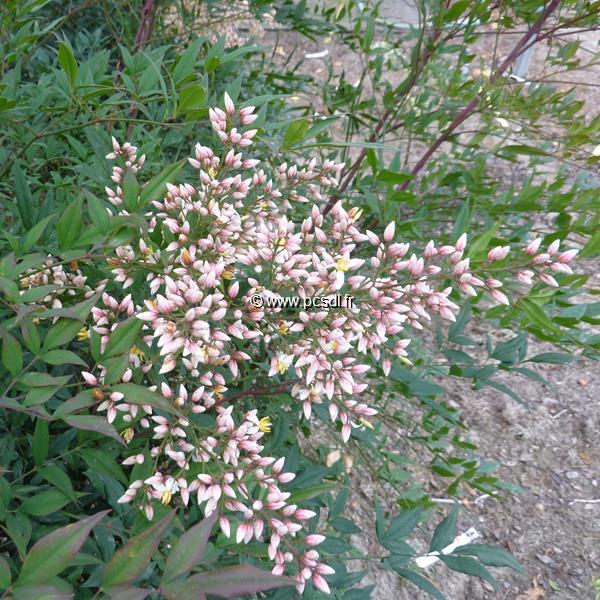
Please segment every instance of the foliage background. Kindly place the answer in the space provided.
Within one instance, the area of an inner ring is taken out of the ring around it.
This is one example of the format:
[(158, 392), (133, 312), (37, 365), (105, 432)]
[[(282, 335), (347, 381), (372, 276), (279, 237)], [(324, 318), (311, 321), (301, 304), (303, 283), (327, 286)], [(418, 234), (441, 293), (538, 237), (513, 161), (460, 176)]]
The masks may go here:
[[(487, 2), (430, 3), (421, 7), (422, 27), (401, 31), (381, 17), (376, 4), (361, 9), (350, 0), (323, 7), (291, 2), (254, 2), (231, 14), (232, 21), (252, 15), (277, 39), (266, 45), (238, 39), (227, 49), (225, 37), (206, 36), (206, 19), (219, 20), (219, 4), (156, 6), (150, 38), (142, 3), (107, 1), (70, 4), (37, 0), (5, 3), (1, 12), (0, 136), (1, 254), (3, 369), (2, 496), (3, 562), (15, 575), (33, 542), (56, 528), (111, 508), (111, 516), (99, 523), (63, 573), (80, 598), (91, 597), (114, 550), (149, 525), (135, 512), (125, 514), (115, 502), (127, 481), (117, 461), (118, 448), (97, 432), (77, 430), (64, 417), (82, 410), (75, 399), (72, 413), (60, 407), (79, 393), (79, 366), (92, 360), (87, 345), (75, 338), (82, 324), (70, 313), (31, 314), (29, 306), (42, 296), (19, 296), (17, 285), (22, 274), (52, 252), (68, 264), (77, 261), (95, 281), (106, 277), (102, 257), (130, 235), (124, 222), (106, 226), (101, 221), (103, 188), (111, 173), (105, 159), (111, 136), (135, 141), (157, 171), (186, 157), (195, 141), (207, 142), (206, 114), (227, 89), (234, 99), (258, 105), (263, 158), (299, 160), (312, 155), (349, 161), (340, 192), (364, 208), (364, 220), (373, 228), (394, 219), (406, 237), (423, 246), (431, 238), (452, 240), (465, 231), (475, 240), (470, 257), (477, 263), (493, 245), (522, 242), (533, 229), (547, 242), (568, 238), (586, 260), (599, 254), (597, 170), (600, 121), (573, 91), (550, 82), (560, 74), (584, 73), (596, 66), (597, 52), (582, 58), (574, 32), (598, 28), (598, 2), (505, 2), (499, 8)], [(427, 588), (404, 559), (404, 539), (415, 535), (421, 552), (427, 550), (426, 535), (411, 533), (418, 524), (426, 531), (436, 505), (425, 482), (432, 476), (443, 496), (462, 498), (516, 488), (495, 478), (491, 464), (480, 460), (461, 423), (459, 411), (444, 400), (445, 378), (464, 379), (477, 390), (487, 387), (521, 401), (503, 377), (506, 372), (539, 379), (530, 363), (571, 361), (573, 353), (595, 360), (600, 340), (597, 333), (599, 306), (587, 282), (592, 269), (584, 261), (577, 275), (561, 277), (559, 289), (535, 289), (506, 308), (477, 301), (466, 304), (456, 324), (447, 329), (435, 323), (426, 342), (411, 349), (412, 366), (398, 364), (372, 392), (385, 414), (375, 433), (359, 433), (336, 463), (329, 432), (310, 432), (282, 412), (271, 442), (301, 474), (290, 487), (309, 506), (321, 510), (331, 532), (322, 550), (334, 557), (365, 558), (349, 541), (358, 526), (343, 515), (349, 459), (356, 469), (368, 469), (394, 499), (392, 515), (376, 514), (379, 551), (368, 558)], [(494, 74), (514, 46), (499, 34), (504, 31), (525, 32), (551, 4), (559, 4), (543, 30), (548, 33), (546, 71), (530, 84), (520, 85)], [(290, 31), (337, 47), (348, 67), (339, 70), (324, 60), (327, 77), (315, 77), (300, 54), (281, 55), (274, 50)], [(368, 598), (369, 589), (358, 590), (364, 573), (347, 574), (342, 559), (331, 582), (339, 598)], [(472, 319), (516, 332), (507, 340), (471, 334)], [(205, 564), (235, 558), (237, 550), (210, 543)], [(416, 171), (420, 159), (441, 135), (446, 138), (432, 160)], [(553, 344), (547, 353), (528, 353), (528, 336)], [(142, 573), (147, 585), (156, 585), (162, 558)], [(478, 51), (495, 31), (494, 56), (486, 62)], [(177, 515), (179, 527), (187, 530), (200, 518), (193, 512)], [(289, 397), (269, 396), (265, 410), (273, 415)], [(475, 100), (469, 119), (452, 128), (457, 115)], [(451, 541), (456, 524), (452, 515), (440, 531)], [(525, 175), (509, 183), (503, 163)], [(457, 565), (481, 577), (472, 562)], [(50, 317), (64, 317), (55, 327), (51, 329)]]

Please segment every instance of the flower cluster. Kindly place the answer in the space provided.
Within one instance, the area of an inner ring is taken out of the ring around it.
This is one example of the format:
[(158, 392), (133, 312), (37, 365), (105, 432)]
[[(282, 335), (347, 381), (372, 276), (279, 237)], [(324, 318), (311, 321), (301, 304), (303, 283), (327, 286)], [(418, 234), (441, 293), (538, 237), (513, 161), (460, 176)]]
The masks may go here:
[[(87, 299), (95, 293), (87, 284), (87, 278), (79, 268), (77, 261), (69, 261), (67, 267), (49, 255), (40, 269), (28, 268), (20, 280), (21, 296), (33, 288), (43, 288), (48, 293), (36, 302), (41, 302), (55, 308), (62, 308), (61, 295), (76, 296), (82, 293)], [(96, 287), (101, 290), (105, 282)]]
[[(273, 380), (278, 390), (289, 389), (308, 420), (316, 406), (325, 408), (347, 442), (354, 428), (368, 426), (376, 411), (365, 396), (369, 374), (378, 363), (387, 375), (396, 359), (406, 361), (412, 331), (419, 330), (436, 315), (449, 321), (455, 318), (457, 294), (476, 295), (479, 290), (499, 302), (509, 303), (495, 274), (510, 249), (504, 246), (490, 250), (487, 263), (472, 272), (464, 234), (452, 245), (427, 244), (420, 255), (398, 239), (393, 222), (380, 235), (360, 227), (361, 210), (337, 202), (327, 214), (323, 206), (324, 189), (336, 184), (341, 166), (327, 159), (319, 166), (314, 159), (304, 167), (282, 164), (270, 176), (257, 160), (243, 154), (259, 132), (247, 128), (256, 118), (253, 107), (236, 108), (227, 94), (223, 108), (210, 109), (210, 122), (223, 148), (221, 153), (199, 143), (189, 163), (198, 173), (196, 184), (168, 184), (166, 196), (147, 214), (147, 227), (133, 246), (121, 246), (109, 261), (116, 282), (132, 291), (122, 299), (103, 294), (102, 306), (93, 310), (94, 327), (104, 349), (117, 325), (132, 315), (143, 322), (140, 346), (133, 346), (122, 382), (134, 381), (156, 391), (173, 409), (170, 414), (158, 414), (150, 404), (141, 406), (104, 384), (107, 370), (99, 364), (96, 374), (83, 373), (88, 384), (98, 387), (109, 422), (126, 423), (125, 439), (130, 442), (140, 431), (152, 431), (152, 445), (148, 454), (137, 453), (123, 461), (129, 466), (153, 460), (153, 476), (132, 482), (120, 502), (138, 501), (151, 519), (156, 500), (168, 505), (177, 495), (186, 506), (193, 497), (208, 516), (217, 510), (221, 531), (230, 537), (234, 523), (237, 543), (247, 543), (254, 538), (267, 541), (275, 573), (294, 572), (300, 591), (309, 579), (320, 590), (329, 591), (324, 576), (332, 572), (314, 548), (324, 536), (299, 534), (314, 513), (296, 506), (284, 486), (295, 474), (283, 471), (284, 459), (263, 455), (262, 437), (270, 430), (270, 422), (245, 402), (261, 394), (239, 391), (240, 370), (253, 373), (254, 382)], [(526, 247), (516, 280), (529, 285), (536, 280), (555, 285), (551, 272), (568, 272), (575, 250), (558, 254), (558, 241), (539, 254), (539, 239)], [(353, 295), (353, 305), (308, 312), (251, 303), (251, 297), (325, 296), (340, 293)], [(121, 158), (123, 166), (112, 169), (116, 189), (107, 188), (108, 200), (125, 216), (122, 185), (127, 170), (137, 172), (144, 162), (133, 145), (114, 142), (110, 159)]]

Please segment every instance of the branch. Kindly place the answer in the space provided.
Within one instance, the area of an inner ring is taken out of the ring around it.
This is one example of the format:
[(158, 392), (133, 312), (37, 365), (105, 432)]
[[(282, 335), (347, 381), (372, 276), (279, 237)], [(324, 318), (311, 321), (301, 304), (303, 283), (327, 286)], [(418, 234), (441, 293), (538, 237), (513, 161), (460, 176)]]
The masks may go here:
[(242, 398), (250, 396), (254, 396), (273, 395), (287, 390), (300, 381), (298, 378), (296, 378), (276, 385), (272, 385), (268, 387), (252, 386), (246, 390), (232, 394), (225, 398), (224, 398), (223, 402), (234, 402)]
[[(417, 82), (420, 75), (432, 56), (434, 51), (434, 45), (440, 37), (442, 29), (435, 29), (429, 37), (426, 50), (421, 57), (418, 57), (408, 77), (401, 85), (402, 89), (398, 94), (397, 101), (407, 96)], [(337, 192), (330, 197), (324, 209), (323, 214), (328, 214), (342, 194), (348, 187), (354, 178), (367, 153), (367, 149), (363, 148), (356, 160), (341, 179)], [(379, 119), (371, 135), (368, 139), (369, 144), (375, 142), (378, 138), (383, 128), (392, 116), (394, 111), (392, 108), (388, 108)]]
[[(544, 24), (560, 3), (560, 0), (552, 0), (537, 21), (515, 46), (509, 55), (490, 77), (489, 83), (493, 84), (531, 44), (541, 39), (540, 32)], [(483, 89), (479, 94), (456, 115), (444, 133), (439, 136), (418, 161), (411, 171), (413, 178), (418, 174), (443, 142), (447, 141), (457, 127), (465, 121), (476, 109), (482, 96), (486, 93)], [(401, 191), (405, 190), (410, 184), (411, 180), (407, 180), (400, 185), (398, 189)]]

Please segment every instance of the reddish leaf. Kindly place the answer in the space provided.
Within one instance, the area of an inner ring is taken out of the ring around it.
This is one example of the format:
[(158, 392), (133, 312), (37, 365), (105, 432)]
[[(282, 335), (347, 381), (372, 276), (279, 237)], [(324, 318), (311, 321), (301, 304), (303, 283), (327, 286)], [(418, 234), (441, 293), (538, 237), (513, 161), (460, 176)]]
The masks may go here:
[(208, 540), (217, 517), (217, 511), (214, 511), (210, 516), (191, 528), (182, 535), (170, 553), (164, 570), (163, 581), (168, 581), (174, 579), (190, 570), (199, 564), (205, 551)]
[(70, 561), (74, 558), (93, 528), (110, 511), (104, 511), (72, 524), (55, 530), (35, 543), (26, 556), (17, 583), (21, 585), (46, 583), (68, 566)]

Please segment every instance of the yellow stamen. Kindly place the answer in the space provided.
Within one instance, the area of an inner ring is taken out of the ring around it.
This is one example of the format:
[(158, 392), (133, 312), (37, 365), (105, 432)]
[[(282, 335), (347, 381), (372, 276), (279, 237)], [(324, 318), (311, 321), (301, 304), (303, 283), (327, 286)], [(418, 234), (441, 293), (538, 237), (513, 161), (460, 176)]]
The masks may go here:
[(343, 257), (340, 257), (337, 261), (336, 270), (341, 271), (348, 271), (350, 266), (350, 260)]
[(365, 419), (361, 418), (359, 421), (361, 425), (362, 425), (372, 430), (374, 429), (374, 428), (373, 424), (369, 421)]
[(133, 345), (130, 350), (130, 354), (136, 356), (142, 360), (145, 358), (145, 353), (140, 349), (137, 346)]
[(134, 429), (130, 427), (122, 431), (120, 435), (121, 435), (126, 443), (129, 444), (132, 440), (134, 436)]
[(163, 505), (167, 505), (171, 502), (172, 496), (172, 492), (168, 490), (165, 490), (162, 495), (160, 500)]
[(77, 335), (77, 340), (80, 341), (85, 341), (89, 339), (90, 339), (90, 334), (88, 329), (84, 327), (82, 328), (81, 328)]
[(269, 433), (271, 432), (272, 424), (271, 420), (269, 416), (260, 419), (258, 425), (259, 430), (265, 433)]

